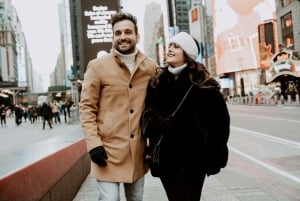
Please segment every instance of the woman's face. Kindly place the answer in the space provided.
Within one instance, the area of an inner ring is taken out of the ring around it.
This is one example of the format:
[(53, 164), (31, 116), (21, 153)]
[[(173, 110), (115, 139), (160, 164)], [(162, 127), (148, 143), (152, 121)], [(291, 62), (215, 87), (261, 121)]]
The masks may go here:
[(183, 49), (178, 45), (175, 43), (170, 43), (168, 49), (166, 57), (166, 62), (171, 66), (175, 67), (182, 66), (185, 62), (185, 58)]

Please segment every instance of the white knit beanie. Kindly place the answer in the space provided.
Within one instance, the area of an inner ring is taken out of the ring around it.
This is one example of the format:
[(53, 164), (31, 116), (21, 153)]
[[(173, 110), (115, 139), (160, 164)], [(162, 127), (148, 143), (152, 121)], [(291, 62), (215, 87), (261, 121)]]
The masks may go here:
[(191, 35), (185, 32), (180, 32), (174, 36), (170, 39), (169, 43), (175, 43), (179, 45), (192, 59), (196, 59), (197, 58), (199, 53), (198, 50), (196, 43)]

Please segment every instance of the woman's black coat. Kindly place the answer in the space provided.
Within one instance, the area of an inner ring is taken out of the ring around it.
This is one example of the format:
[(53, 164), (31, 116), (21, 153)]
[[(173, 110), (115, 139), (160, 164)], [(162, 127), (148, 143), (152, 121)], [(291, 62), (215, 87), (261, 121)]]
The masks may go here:
[(146, 113), (144, 117), (149, 124), (153, 126), (153, 132), (147, 133), (151, 143), (156, 140), (160, 132), (164, 132), (164, 137), (162, 142), (160, 155), (161, 157), (161, 164), (160, 166), (161, 174), (178, 176), (183, 174), (185, 177), (192, 176), (205, 172), (209, 175), (218, 173), (220, 169), (226, 166), (228, 159), (228, 151), (227, 144), (229, 136), (230, 118), (226, 103), (222, 95), (218, 89), (214, 88), (200, 88), (194, 85), (188, 96), (170, 123), (167, 118), (176, 108), (191, 84), (187, 67), (179, 76), (175, 81), (174, 75), (165, 68), (159, 78), (159, 84), (155, 87), (148, 85), (145, 108), (153, 108), (153, 112)]

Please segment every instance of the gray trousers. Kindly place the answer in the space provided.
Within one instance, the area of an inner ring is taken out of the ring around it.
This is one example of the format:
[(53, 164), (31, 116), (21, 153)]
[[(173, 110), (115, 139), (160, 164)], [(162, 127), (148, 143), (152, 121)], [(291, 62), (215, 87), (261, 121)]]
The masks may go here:
[[(109, 182), (101, 181), (97, 180), (97, 185), (99, 194), (98, 199), (98, 201), (120, 201), (120, 184), (122, 183), (116, 182)], [(143, 199), (144, 185), (144, 176), (137, 180), (133, 183), (123, 183), (125, 196), (126, 197), (126, 201), (142, 201)]]

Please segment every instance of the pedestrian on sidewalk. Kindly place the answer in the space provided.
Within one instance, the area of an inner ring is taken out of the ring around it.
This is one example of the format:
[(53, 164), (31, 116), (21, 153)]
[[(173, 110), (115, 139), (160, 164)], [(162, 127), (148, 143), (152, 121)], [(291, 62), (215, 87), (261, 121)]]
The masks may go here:
[(15, 122), (18, 127), (22, 122), (23, 112), (24, 114), (23, 110), (20, 105), (15, 105), (14, 114), (15, 112)]
[(120, 195), (119, 190), (120, 184), (124, 184), (125, 195), (127, 201), (143, 201), (144, 179), (144, 175), (148, 172), (148, 168), (143, 159), (144, 151), (146, 144), (146, 140), (142, 136), (139, 122), (144, 105), (147, 84), (150, 79), (155, 73), (157, 65), (154, 61), (143, 54), (136, 46), (140, 39), (138, 30), (136, 17), (129, 13), (121, 13), (114, 14), (111, 19), (112, 25), (113, 37), (112, 48), (111, 52), (89, 62), (82, 84), (80, 107), (80, 118), (82, 128), (91, 160), (91, 175), (96, 178), (99, 192), (99, 201), (120, 201)]
[(3, 103), (0, 108), (0, 115), (1, 123), (1, 127), (6, 127), (7, 126), (6, 123), (7, 109), (7, 108)]
[(52, 116), (54, 119), (55, 124), (59, 123), (59, 124), (61, 123), (60, 116), (60, 110), (59, 106), (57, 102), (52, 102), (51, 104), (50, 102), (50, 107), (52, 111)]
[(67, 103), (66, 107), (67, 111), (68, 119), (72, 118), (71, 117), (71, 113), (70, 115), (71, 109), (72, 105), (73, 107), (74, 102), (72, 100), (68, 100)]
[(48, 105), (46, 102), (44, 102), (40, 109), (41, 114), (43, 119), (43, 131), (45, 128), (46, 121), (48, 124), (50, 129), (54, 128), (52, 126), (52, 120), (51, 122), (52, 116), (52, 111), (49, 103)]
[[(145, 108), (150, 112), (144, 113), (143, 118), (148, 125), (152, 125), (153, 132), (148, 133), (150, 145), (160, 137), (156, 133), (164, 133), (160, 146), (160, 152), (159, 176), (169, 201), (200, 201), (203, 184), (206, 176), (216, 174), (227, 165), (228, 153), (227, 143), (229, 135), (229, 129), (230, 119), (228, 109), (225, 100), (220, 92), (220, 87), (217, 81), (210, 76), (208, 70), (203, 64), (196, 61), (199, 51), (198, 43), (192, 36), (185, 32), (180, 32), (172, 38), (170, 40), (166, 58), (167, 66), (161, 69), (157, 75), (149, 82), (145, 104)], [(180, 108), (171, 120), (170, 116), (177, 107), (190, 87), (191, 88)]]
[(67, 108), (67, 103), (68, 102), (64, 101), (61, 106), (61, 110), (62, 110), (64, 116), (64, 120), (66, 124), (67, 122), (67, 111), (66, 106)]

